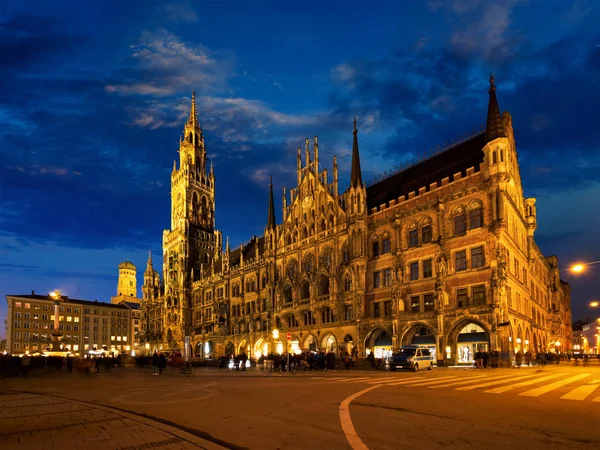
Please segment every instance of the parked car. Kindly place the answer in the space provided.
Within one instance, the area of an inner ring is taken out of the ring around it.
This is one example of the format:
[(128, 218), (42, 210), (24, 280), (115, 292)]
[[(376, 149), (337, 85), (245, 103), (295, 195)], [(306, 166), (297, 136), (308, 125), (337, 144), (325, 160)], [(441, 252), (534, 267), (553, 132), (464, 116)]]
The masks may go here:
[(393, 372), (397, 368), (404, 368), (416, 371), (427, 368), (427, 370), (432, 370), (434, 362), (432, 353), (428, 347), (422, 346), (404, 346), (397, 352), (393, 354), (389, 362), (390, 368)]
[(167, 358), (167, 366), (172, 367), (180, 367), (184, 363), (184, 359), (182, 353), (178, 351), (173, 351)]

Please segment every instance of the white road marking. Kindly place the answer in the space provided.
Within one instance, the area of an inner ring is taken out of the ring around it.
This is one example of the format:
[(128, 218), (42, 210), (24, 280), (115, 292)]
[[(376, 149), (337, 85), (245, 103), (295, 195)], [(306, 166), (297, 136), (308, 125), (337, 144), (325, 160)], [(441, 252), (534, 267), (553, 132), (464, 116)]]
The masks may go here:
[(537, 376), (535, 375), (530, 375), (532, 374), (528, 375), (516, 377), (512, 380), (497, 381), (493, 381), (474, 385), (457, 388), (454, 390), (464, 390), (464, 391), (468, 390), (472, 390), (484, 387), (492, 386), (497, 384), (500, 383), (506, 383), (507, 381), (520, 380), (526, 379), (529, 378)]
[[(388, 386), (409, 385), (419, 385), (426, 382), (421, 378), (417, 379), (405, 380), (388, 384)], [(433, 379), (428, 380), (427, 383), (436, 382), (446, 382), (450, 379), (453, 379), (457, 377), (453, 376), (447, 376), (445, 377), (440, 377)]]
[(499, 394), (515, 388), (527, 386), (548, 380), (564, 375), (562, 373), (549, 375), (543, 377), (506, 386), (496, 388), (489, 390), (484, 391), (484, 393), (490, 393)]
[[(456, 382), (447, 383), (441, 382), (443, 383), (434, 383), (437, 385), (432, 384), (428, 386), (431, 389), (437, 389), (444, 388), (452, 386), (457, 386), (464, 385), (483, 380), (484, 378), (472, 377), (468, 379)], [(499, 380), (514, 377), (514, 375), (506, 375), (490, 377), (485, 378), (486, 381), (495, 380)]]
[(536, 397), (571, 383), (587, 377), (592, 375), (588, 373), (584, 373), (571, 377), (567, 379), (561, 380), (548, 385), (533, 389), (519, 394), (521, 396), (529, 396)]
[(373, 378), (371, 377), (359, 377), (357, 378), (348, 378), (343, 380), (339, 380), (337, 381), (342, 383), (345, 382), (363, 382), (367, 380), (371, 380)]
[(561, 399), (576, 400), (583, 400), (593, 393), (600, 385), (596, 384), (590, 384), (586, 385), (580, 386), (570, 392), (562, 396)]
[(379, 388), (381, 385), (375, 385), (360, 391), (343, 400), (339, 406), (341, 426), (345, 436), (353, 450), (368, 450), (368, 448), (358, 436), (353, 426), (350, 415), (349, 408), (351, 401), (369, 391)]

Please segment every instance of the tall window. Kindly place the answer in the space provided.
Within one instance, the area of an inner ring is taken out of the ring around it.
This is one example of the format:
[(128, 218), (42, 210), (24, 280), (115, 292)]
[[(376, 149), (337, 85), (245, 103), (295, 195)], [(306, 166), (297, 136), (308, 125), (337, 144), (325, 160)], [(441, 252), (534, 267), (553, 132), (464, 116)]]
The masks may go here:
[(352, 286), (351, 278), (349, 276), (345, 278), (344, 283), (344, 288), (345, 292), (347, 292), (351, 290)]
[(424, 297), (424, 311), (426, 312), (430, 312), (434, 310), (434, 301), (433, 294), (425, 294)]
[(471, 249), (471, 254), (472, 268), (479, 268), (484, 266), (484, 260), (483, 247), (479, 247), (477, 248)]
[(382, 253), (385, 254), (391, 253), (391, 242), (389, 237), (383, 238)]
[(411, 311), (412, 313), (416, 313), (420, 312), (420, 307), (419, 296), (415, 296), (411, 297)]
[(431, 242), (432, 240), (432, 230), (430, 225), (427, 225), (422, 227), (422, 244), (426, 244)]
[(385, 269), (383, 272), (383, 286), (390, 286), (391, 284), (391, 269)]
[(479, 286), (474, 286), (472, 289), (473, 304), (476, 305), (484, 305), (486, 302), (486, 297), (485, 288), (484, 284)]
[(380, 317), (381, 315), (381, 307), (380, 303), (374, 303), (373, 306), (373, 317), (376, 318)]
[(473, 229), (482, 227), (483, 223), (483, 212), (482, 208), (478, 208), (469, 212), (469, 221), (470, 229)]
[(418, 245), (418, 230), (417, 229), (409, 231), (409, 247), (417, 247)]
[(419, 263), (417, 262), (415, 262), (410, 264), (410, 277), (411, 281), (414, 280), (418, 280), (419, 278)]
[(379, 288), (381, 285), (381, 273), (378, 271), (373, 273), (373, 284), (374, 288)]
[(380, 242), (376, 241), (372, 243), (373, 258), (374, 257), (378, 257), (379, 255), (379, 243)]
[(458, 289), (457, 292), (457, 305), (460, 309), (467, 306), (467, 289)]
[(392, 315), (392, 302), (389, 300), (388, 300), (384, 302), (384, 314), (386, 317)]
[(466, 255), (466, 251), (460, 251), (455, 254), (455, 263), (456, 271), (463, 271), (467, 269)]
[(456, 216), (454, 218), (454, 234), (457, 235), (464, 234), (466, 230), (465, 216), (466, 215), (463, 214)]
[(345, 305), (344, 310), (344, 317), (346, 321), (354, 320), (353, 319), (353, 310), (352, 305)]
[(423, 278), (427, 278), (432, 277), (432, 259), (428, 259), (423, 261)]

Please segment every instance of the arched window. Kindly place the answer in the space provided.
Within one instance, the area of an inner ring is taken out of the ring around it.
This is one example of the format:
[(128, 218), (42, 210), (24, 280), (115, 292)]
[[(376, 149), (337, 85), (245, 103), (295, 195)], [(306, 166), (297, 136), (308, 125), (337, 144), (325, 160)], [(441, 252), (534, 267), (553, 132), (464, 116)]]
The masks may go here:
[(305, 300), (310, 298), (310, 292), (309, 285), (308, 281), (303, 281), (300, 287), (300, 298), (301, 300)]
[(318, 294), (320, 296), (324, 296), (329, 295), (329, 278), (325, 276), (321, 276), (320, 281), (319, 279)]
[(344, 290), (345, 292), (349, 292), (352, 288), (352, 281), (350, 276), (348, 274), (344, 280)]
[(292, 295), (292, 288), (290, 285), (286, 285), (284, 289), (283, 298), (283, 300), (284, 304), (288, 304), (292, 303), (293, 298)]

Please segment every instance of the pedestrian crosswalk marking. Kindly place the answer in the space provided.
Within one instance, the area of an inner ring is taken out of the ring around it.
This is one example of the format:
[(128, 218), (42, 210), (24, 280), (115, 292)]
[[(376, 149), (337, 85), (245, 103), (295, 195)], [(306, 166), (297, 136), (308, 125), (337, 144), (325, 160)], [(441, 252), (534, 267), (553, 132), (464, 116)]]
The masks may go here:
[(588, 373), (584, 373), (562, 380), (537, 388), (518, 394), (521, 396), (529, 396), (536, 397), (571, 383), (587, 377), (592, 375)]
[[(387, 386), (409, 385), (411, 385), (410, 387), (424, 383), (425, 382), (426, 381), (421, 378), (422, 379), (412, 379), (392, 382)], [(427, 381), (426, 382), (428, 383), (433, 381), (437, 381), (444, 380), (446, 380), (442, 382), (446, 382), (449, 379), (453, 379), (456, 377), (452, 376), (448, 376), (444, 377), (440, 377), (431, 379)], [(375, 384), (377, 383), (372, 382), (368, 384)]]
[[(466, 380), (462, 379), (461, 381), (444, 384), (444, 382), (440, 383), (435, 383), (435, 386), (429, 386), (430, 389), (434, 389), (445, 388), (445, 387), (462, 385), (473, 383), (474, 380), (479, 379), (484, 379), (478, 377), (473, 377)], [(514, 377), (511, 373), (510, 375), (506, 375), (493, 377), (485, 378), (487, 380), (499, 380)]]
[(600, 385), (598, 384), (590, 384), (586, 385), (580, 386), (568, 393), (562, 396), (561, 399), (574, 400), (583, 400), (593, 393)]
[(368, 380), (372, 379), (372, 377), (362, 377), (358, 378), (350, 377), (346, 377), (345, 379), (337, 380), (340, 382), (364, 382)]
[[(495, 380), (497, 381), (494, 381), (483, 383), (467, 386), (456, 388), (456, 390), (472, 390), (476, 389), (495, 385), (499, 383), (505, 383), (509, 380), (499, 381)], [(520, 376), (515, 378), (514, 380), (521, 380), (537, 376), (533, 375), (529, 374), (531, 375)]]
[(597, 397), (591, 401), (595, 402), (600, 402), (600, 396)]
[(483, 391), (486, 393), (492, 393), (497, 394), (502, 393), (515, 388), (527, 386), (534, 384), (552, 379), (564, 375), (562, 373), (549, 375), (539, 378), (510, 385), (496, 388), (489, 390)]

